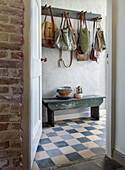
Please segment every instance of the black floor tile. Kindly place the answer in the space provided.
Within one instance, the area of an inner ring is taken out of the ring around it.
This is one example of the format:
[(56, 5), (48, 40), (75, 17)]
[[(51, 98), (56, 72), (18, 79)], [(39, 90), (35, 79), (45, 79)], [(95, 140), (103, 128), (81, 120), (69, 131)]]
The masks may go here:
[(94, 134), (88, 131), (85, 132), (80, 132), (84, 135), (86, 136), (90, 136)]
[(65, 130), (69, 133), (72, 134), (73, 133), (77, 133), (78, 131), (74, 129), (70, 129), (72, 130)]
[(54, 162), (49, 158), (45, 159), (36, 161), (37, 164), (40, 169), (45, 168), (46, 168), (50, 167), (55, 166)]
[(54, 131), (63, 131), (64, 129), (60, 127), (56, 127), (58, 128), (53, 128)]
[(61, 141), (53, 143), (59, 148), (60, 148), (64, 147), (69, 146), (65, 141)]
[(45, 144), (52, 143), (50, 139), (48, 138), (44, 138), (46, 139), (40, 139), (40, 143), (39, 141), (40, 144)]
[(97, 128), (91, 127), (85, 127), (85, 129), (90, 130), (95, 130)]
[(81, 154), (80, 156), (77, 152), (73, 152), (75, 153), (66, 154), (66, 156), (70, 161), (74, 161), (82, 159)]
[(87, 138), (85, 137), (84, 137), (80, 138), (78, 138), (76, 139), (82, 143), (91, 141)]
[(86, 147), (82, 144), (76, 144), (78, 145), (73, 145), (72, 148), (73, 148), (77, 151), (81, 151), (87, 149), (87, 147)]
[(39, 152), (44, 151), (43, 147), (40, 145), (38, 145), (36, 153), (37, 152)]

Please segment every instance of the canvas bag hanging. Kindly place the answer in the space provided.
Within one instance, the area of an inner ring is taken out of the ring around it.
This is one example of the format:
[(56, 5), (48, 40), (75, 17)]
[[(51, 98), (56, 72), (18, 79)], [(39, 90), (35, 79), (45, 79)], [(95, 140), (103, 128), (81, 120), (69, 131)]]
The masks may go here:
[[(90, 50), (91, 45), (90, 40), (90, 32), (87, 27), (86, 19), (86, 15), (87, 14), (83, 13), (82, 20), (80, 22), (80, 43), (81, 49), (84, 54), (88, 53)], [(82, 28), (82, 21), (83, 23), (83, 27), (85, 24), (85, 28)]]
[[(42, 46), (44, 47), (51, 48), (55, 48), (55, 31), (58, 30), (58, 29), (55, 23), (54, 22), (53, 16), (52, 13), (51, 7), (50, 5), (47, 9), (47, 10), (44, 21), (42, 24)], [(47, 15), (50, 8), (51, 22), (46, 21), (47, 17)]]
[[(72, 30), (73, 29), (72, 26), (70, 19), (70, 18), (66, 12), (64, 12), (62, 16), (62, 20), (61, 23), (60, 28), (59, 30), (55, 32), (55, 36), (56, 42), (55, 40), (55, 45), (59, 50), (60, 48), (60, 56), (59, 63), (59, 67), (61, 67), (61, 62), (63, 63), (64, 67), (68, 68), (72, 65), (73, 55), (73, 50), (77, 49), (76, 48), (76, 44), (74, 34)], [(71, 51), (70, 56), (70, 64), (67, 66), (62, 58), (62, 50), (69, 51)], [(65, 20), (63, 25), (63, 17), (65, 13)], [(67, 28), (65, 28), (65, 23), (67, 23)]]
[(97, 62), (97, 60), (99, 57), (99, 53), (94, 47), (94, 42), (95, 28), (95, 20), (94, 18), (93, 25), (93, 36), (92, 43), (92, 47), (90, 55), (90, 59)]
[[(78, 34), (77, 47), (76, 55), (77, 61), (84, 61), (88, 60), (88, 53), (86, 54), (83, 53), (80, 46), (80, 40), (79, 27), (78, 28), (77, 32)], [(80, 15), (80, 22), (81, 20), (82, 18), (80, 13)], [(78, 25), (79, 25), (79, 24), (78, 23)]]
[(104, 33), (101, 27), (101, 25), (100, 20), (97, 20), (98, 26), (96, 29), (95, 42), (95, 49), (96, 49), (101, 52), (106, 49), (106, 45), (104, 37)]
[(63, 12), (61, 24), (60, 27), (60, 29), (55, 32), (55, 46), (59, 49), (63, 49), (61, 50), (68, 51), (75, 50), (76, 48), (76, 44), (73, 31), (71, 29), (69, 22), (68, 17), (66, 13), (65, 14), (67, 26), (66, 28), (65, 25), (63, 23), (63, 18), (64, 14)]

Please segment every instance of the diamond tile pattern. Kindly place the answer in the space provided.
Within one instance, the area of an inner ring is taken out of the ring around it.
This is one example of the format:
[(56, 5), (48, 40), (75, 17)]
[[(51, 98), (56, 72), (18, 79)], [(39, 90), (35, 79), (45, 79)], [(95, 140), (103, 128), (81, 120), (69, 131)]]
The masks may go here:
[(70, 120), (59, 121), (55, 122), (55, 127), (45, 127), (43, 128), (43, 132), (40, 139), (35, 158), (35, 160), (37, 164), (40, 169), (49, 168), (57, 166), (57, 167), (65, 164), (69, 164), (82, 159), (85, 159), (100, 155), (105, 153), (104, 147), (105, 149), (106, 127), (106, 115), (100, 116), (100, 120), (96, 121), (90, 118), (68, 119)]

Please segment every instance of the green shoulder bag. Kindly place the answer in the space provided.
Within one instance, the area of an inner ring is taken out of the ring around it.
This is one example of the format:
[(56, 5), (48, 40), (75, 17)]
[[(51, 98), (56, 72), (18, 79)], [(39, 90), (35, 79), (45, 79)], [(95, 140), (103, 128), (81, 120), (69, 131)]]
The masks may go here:
[[(87, 54), (90, 50), (91, 46), (90, 37), (90, 32), (87, 27), (86, 19), (85, 12), (82, 16), (81, 18), (80, 16), (80, 43), (81, 49), (84, 54)], [(84, 26), (85, 23), (85, 28), (82, 28), (82, 21)]]

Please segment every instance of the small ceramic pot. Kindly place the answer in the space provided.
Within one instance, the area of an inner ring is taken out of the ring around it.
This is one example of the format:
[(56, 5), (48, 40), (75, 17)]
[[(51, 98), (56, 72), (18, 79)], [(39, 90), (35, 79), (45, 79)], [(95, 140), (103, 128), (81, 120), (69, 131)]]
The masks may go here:
[(70, 86), (63, 86), (65, 87), (61, 87), (57, 89), (57, 93), (58, 92), (60, 96), (67, 97), (71, 95), (72, 89)]
[(83, 97), (83, 93), (75, 93), (74, 96), (76, 98), (82, 98)]

